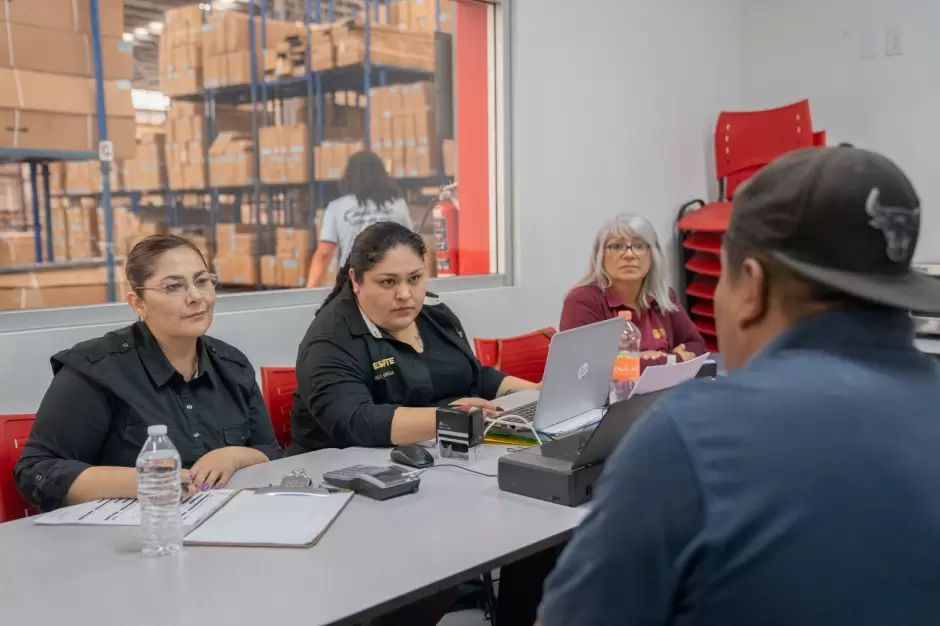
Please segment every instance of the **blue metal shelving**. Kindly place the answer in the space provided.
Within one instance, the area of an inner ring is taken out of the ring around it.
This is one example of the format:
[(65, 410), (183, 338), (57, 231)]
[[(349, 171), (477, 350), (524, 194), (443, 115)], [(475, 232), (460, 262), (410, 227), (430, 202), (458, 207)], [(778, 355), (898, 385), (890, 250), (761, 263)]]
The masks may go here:
[[(370, 87), (434, 80), (435, 72), (424, 70), (372, 63), (370, 46), (373, 20), (378, 20), (382, 4), (389, 19), (392, 0), (364, 0), (364, 63), (314, 72), (311, 68), (311, 30), (306, 29), (305, 71), (303, 76), (268, 80), (259, 75), (259, 50), (265, 50), (268, 0), (250, 0), (248, 4), (251, 82), (247, 85), (220, 87), (174, 98), (181, 101), (202, 102), (205, 108), (206, 152), (217, 135), (216, 106), (227, 104), (252, 104), (252, 141), (258, 146), (260, 129), (267, 125), (268, 102), (307, 97), (308, 142), (312, 148), (324, 134), (324, 93), (338, 91), (353, 91), (365, 95), (365, 144), (371, 147), (370, 111), (371, 107)], [(314, 249), (317, 243), (314, 221), (316, 208), (324, 206), (328, 190), (338, 181), (316, 181), (314, 175), (316, 168), (313, 151), (308, 156), (308, 182), (296, 184), (265, 184), (260, 181), (260, 150), (255, 149), (254, 180), (250, 185), (230, 187), (211, 186), (207, 189), (111, 191), (109, 175), (110, 163), (102, 161), (102, 191), (94, 194), (69, 194), (65, 197), (97, 197), (105, 215), (105, 253), (108, 267), (109, 299), (114, 300), (113, 214), (110, 201), (114, 197), (128, 197), (134, 214), (142, 213), (141, 196), (163, 195), (166, 222), (173, 227), (181, 224), (181, 195), (198, 194), (208, 196), (208, 234), (212, 251), (216, 252), (215, 227), (221, 216), (221, 195), (234, 196), (233, 215), (236, 221), (243, 208), (243, 201), (250, 198), (251, 209), (261, 237), (260, 214), (262, 195), (266, 197), (270, 219), (275, 198), (290, 208), (287, 196), (290, 191), (306, 190)], [(93, 19), (92, 35), (98, 103), (99, 141), (107, 141), (101, 72), (100, 39), (97, 20)], [(22, 160), (96, 160), (100, 155), (92, 153), (60, 153), (53, 155), (20, 150), (0, 152), (0, 160), (6, 157)], [(304, 25), (319, 24), (325, 7), (329, 24), (336, 20), (334, 0), (305, 0)], [(440, 173), (428, 178), (398, 179), (402, 185), (413, 187), (438, 186), (449, 182), (440, 163)], [(261, 42), (256, 41), (255, 19), (261, 20)], [(98, 0), (90, 0), (93, 14), (96, 18)], [(256, 259), (259, 279), (261, 246)], [(48, 213), (50, 204), (46, 185), (46, 208)], [(40, 247), (41, 236), (37, 231), (36, 240)], [(37, 246), (37, 260), (42, 251)]]
[[(215, 225), (220, 214), (220, 194), (238, 193), (234, 215), (241, 213), (241, 201), (250, 191), (254, 223), (259, 227), (259, 242), (256, 269), (260, 279), (261, 253), (261, 196), (267, 200), (268, 226), (272, 225), (274, 197), (284, 194), (286, 206), (286, 192), (306, 189), (313, 249), (317, 244), (315, 221), (316, 208), (324, 206), (327, 189), (338, 181), (316, 181), (314, 174), (316, 167), (313, 151), (308, 156), (308, 182), (297, 184), (270, 184), (260, 182), (259, 130), (268, 125), (268, 102), (307, 97), (307, 113), (308, 143), (312, 148), (324, 134), (324, 92), (353, 91), (365, 95), (365, 145), (371, 146), (370, 110), (371, 106), (370, 88), (374, 85), (382, 86), (435, 79), (435, 71), (371, 63), (370, 45), (372, 20), (379, 20), (381, 5), (385, 6), (386, 19), (390, 20), (392, 0), (364, 0), (364, 63), (336, 68), (326, 71), (311, 71), (311, 40), (310, 25), (320, 23), (325, 1), (328, 23), (335, 22), (335, 0), (305, 0), (306, 51), (304, 76), (266, 80), (259, 74), (259, 51), (266, 49), (267, 0), (248, 0), (250, 61), (250, 84), (215, 88), (175, 98), (182, 101), (205, 102), (207, 147), (213, 142), (218, 132), (215, 115), (217, 105), (250, 104), (252, 113), (252, 140), (256, 147), (253, 166), (254, 182), (238, 189), (210, 187), (211, 247), (216, 252)], [(414, 187), (443, 185), (449, 182), (441, 166), (440, 173), (430, 178), (398, 179), (401, 184)], [(260, 20), (261, 41), (257, 42), (256, 19)], [(436, 4), (439, 25), (439, 3)], [(441, 145), (437, 153), (442, 154)]]
[[(48, 163), (59, 161), (76, 161), (99, 160), (102, 152), (95, 152), (24, 149), (20, 148), (0, 148), (0, 162), (29, 162), (36, 263), (55, 263), (52, 235), (51, 200)], [(102, 67), (101, 38), (99, 23), (99, 0), (89, 0), (91, 34), (90, 42), (93, 55), (99, 147), (107, 140), (107, 128)], [(104, 209), (105, 221), (105, 263), (107, 267), (108, 283), (107, 290), (109, 302), (115, 300), (115, 286), (113, 244), (113, 226), (110, 199), (110, 163), (101, 159), (102, 189), (100, 194), (99, 207)], [(44, 256), (39, 200), (38, 169), (41, 165), (44, 176), (43, 194), (47, 243)], [(30, 265), (29, 269), (38, 269)]]

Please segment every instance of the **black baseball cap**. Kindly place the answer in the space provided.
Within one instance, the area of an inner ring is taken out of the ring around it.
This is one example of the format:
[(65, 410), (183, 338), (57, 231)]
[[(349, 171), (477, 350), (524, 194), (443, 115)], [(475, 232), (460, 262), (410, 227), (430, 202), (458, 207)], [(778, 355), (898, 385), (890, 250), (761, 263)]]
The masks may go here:
[(837, 147), (809, 148), (789, 153), (770, 163), (739, 188), (734, 197), (730, 223), (725, 235), (727, 241), (768, 254), (806, 279), (863, 300), (922, 313), (940, 313), (940, 280), (912, 269), (911, 262), (919, 235), (922, 209), (912, 183), (896, 164), (883, 155), (846, 145)]

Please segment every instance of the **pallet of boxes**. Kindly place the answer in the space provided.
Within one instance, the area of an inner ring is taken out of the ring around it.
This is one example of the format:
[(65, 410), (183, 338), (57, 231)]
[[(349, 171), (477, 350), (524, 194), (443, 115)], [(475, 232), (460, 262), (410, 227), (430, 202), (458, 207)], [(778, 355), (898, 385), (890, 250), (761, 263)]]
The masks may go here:
[(257, 228), (253, 225), (231, 223), (215, 225), (216, 241), (216, 253), (214, 260), (215, 270), (221, 284), (227, 286), (255, 286), (259, 283), (256, 263), (258, 246)]
[[(234, 11), (217, 11), (209, 15), (201, 37), (201, 69), (204, 87), (208, 89), (249, 84), (251, 80), (251, 29), (248, 14)], [(304, 26), (295, 23), (271, 19), (265, 20), (264, 40), (270, 45), (268, 50), (261, 50), (262, 35), (260, 18), (255, 18), (254, 23), (256, 39), (255, 71), (257, 80), (263, 80), (265, 64), (275, 65), (277, 57), (276, 47), (282, 47), (288, 41), (300, 41), (306, 38)]]
[[(77, 0), (44, 0), (28, 2), (0, 2), (0, 150), (20, 149), (42, 152), (98, 152), (97, 94), (91, 46), (91, 17), (88, 2)], [(133, 77), (133, 48), (122, 40), (124, 17), (122, 0), (99, 0), (99, 26), (101, 37), (102, 74), (108, 137), (112, 142), (116, 159), (132, 158), (136, 152), (135, 121), (130, 82)], [(0, 275), (0, 309), (92, 304), (106, 301), (106, 268), (90, 268)], [(76, 254), (94, 256), (97, 236), (95, 221), (86, 205), (53, 210), (54, 260), (66, 260)], [(69, 225), (68, 210), (74, 220)]]
[(275, 254), (261, 256), (261, 284), (267, 287), (300, 288), (306, 286), (306, 280), (313, 249), (313, 232), (309, 229), (286, 227), (277, 227), (275, 235)]
[(160, 89), (165, 95), (173, 98), (197, 93), (203, 88), (203, 50), (202, 45), (204, 12), (200, 3), (193, 5), (167, 10), (159, 44), (158, 58)]

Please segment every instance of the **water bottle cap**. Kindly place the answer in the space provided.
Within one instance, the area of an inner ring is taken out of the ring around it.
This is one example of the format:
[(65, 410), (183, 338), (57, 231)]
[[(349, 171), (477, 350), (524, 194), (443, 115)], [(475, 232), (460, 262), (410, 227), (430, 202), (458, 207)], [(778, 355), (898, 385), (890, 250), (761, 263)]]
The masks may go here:
[(624, 318), (627, 320), (632, 320), (632, 312), (628, 310), (625, 310), (618, 313), (619, 317)]
[(167, 434), (167, 425), (153, 425), (148, 427), (148, 432), (147, 430), (149, 436), (162, 436)]

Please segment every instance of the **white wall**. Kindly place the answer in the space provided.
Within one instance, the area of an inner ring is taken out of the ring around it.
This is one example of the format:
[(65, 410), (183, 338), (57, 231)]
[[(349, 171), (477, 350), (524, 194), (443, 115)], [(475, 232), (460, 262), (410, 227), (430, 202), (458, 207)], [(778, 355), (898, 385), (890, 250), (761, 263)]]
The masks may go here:
[[(881, 152), (895, 160), (912, 179), (919, 192), (925, 212), (921, 241), (916, 254), (917, 261), (940, 261), (940, 217), (935, 207), (940, 200), (940, 156), (935, 139), (940, 131), (940, 78), (937, 73), (940, 56), (940, 1), (925, 0), (746, 0), (743, 27), (743, 92), (745, 108), (763, 108), (809, 98), (815, 128), (828, 130), (830, 142), (846, 141)], [(903, 56), (886, 56), (886, 31), (899, 28), (903, 35)], [(865, 39), (872, 41), (876, 58), (862, 59)]]
[[(740, 105), (740, 37), (743, 8), (741, 0), (533, 0), (511, 0), (514, 8), (511, 60), (512, 76), (513, 207), (515, 211), (516, 287), (445, 295), (473, 336), (501, 336), (557, 324), (563, 295), (584, 270), (593, 233), (603, 220), (622, 210), (643, 213), (670, 239), (676, 208), (687, 199), (706, 196), (712, 177), (711, 134), (718, 111)], [(0, 334), (0, 413), (34, 412), (51, 376), (47, 358), (56, 351), (120, 325), (105, 326), (73, 326), (51, 331)], [(313, 315), (310, 306), (219, 314), (211, 333), (243, 349), (255, 365), (293, 365), (297, 344)]]

